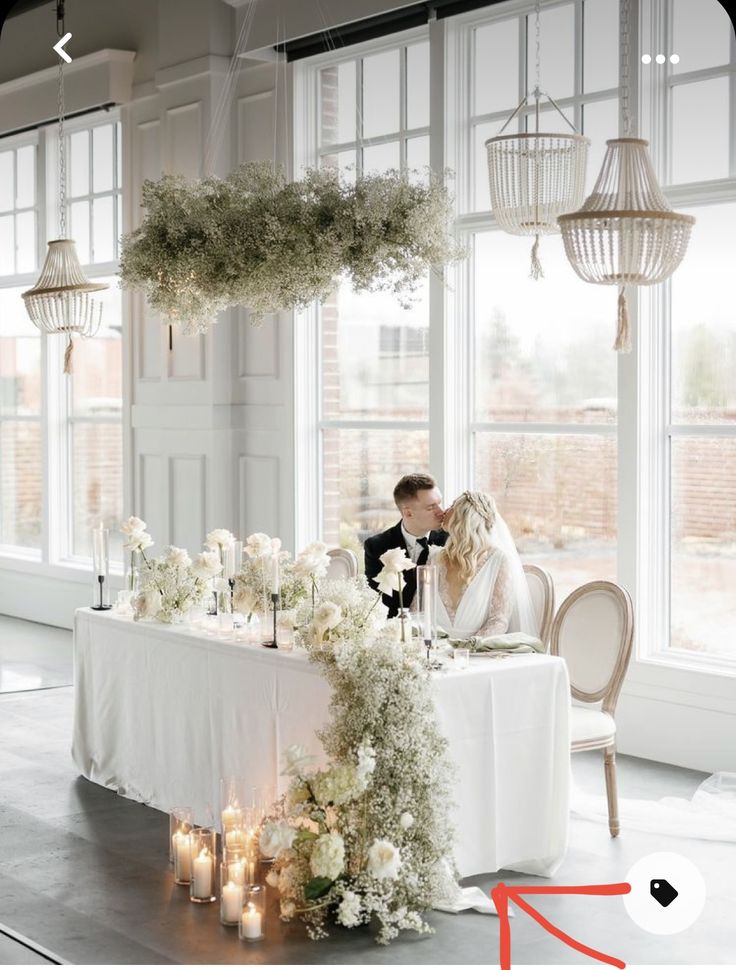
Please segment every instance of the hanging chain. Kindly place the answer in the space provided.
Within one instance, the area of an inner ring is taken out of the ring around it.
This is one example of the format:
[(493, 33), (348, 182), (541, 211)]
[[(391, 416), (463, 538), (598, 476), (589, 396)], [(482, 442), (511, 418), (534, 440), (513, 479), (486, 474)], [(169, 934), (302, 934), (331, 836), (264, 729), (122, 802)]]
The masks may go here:
[(630, 85), (630, 38), (629, 27), (630, 7), (629, 0), (621, 0), (620, 13), (621, 64), (620, 95), (624, 137), (631, 137), (631, 119), (629, 107)]
[[(58, 84), (58, 92), (57, 105), (59, 122), (58, 127), (59, 179), (59, 238), (66, 238), (66, 152), (64, 128), (65, 103), (64, 92), (63, 58), (59, 57)], [(65, 35), (64, 16), (64, 2), (61, 0), (57, 5), (57, 34), (60, 38)]]
[(535, 53), (535, 91), (538, 92), (540, 88), (541, 72), (541, 39), (540, 16), (541, 3), (540, 0), (536, 0), (535, 9), (535, 40), (536, 44)]

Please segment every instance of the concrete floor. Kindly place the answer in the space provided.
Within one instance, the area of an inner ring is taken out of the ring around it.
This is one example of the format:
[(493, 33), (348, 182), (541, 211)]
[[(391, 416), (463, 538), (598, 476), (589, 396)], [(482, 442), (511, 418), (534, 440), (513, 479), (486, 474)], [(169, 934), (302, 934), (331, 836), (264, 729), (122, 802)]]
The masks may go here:
[[(235, 931), (219, 925), (217, 905), (195, 906), (188, 902), (186, 890), (174, 885), (167, 852), (168, 819), (163, 813), (120, 797), (79, 777), (69, 755), (73, 696), (71, 687), (0, 695), (0, 925), (74, 964), (258, 963), (273, 964), (496, 964), (498, 960), (498, 919), (473, 913), (455, 916), (433, 912), (429, 918), (437, 934), (422, 939), (407, 934), (387, 948), (374, 945), (369, 930), (336, 931), (323, 944), (309, 942), (299, 924), (282, 924), (272, 912), (264, 944), (239, 944)], [(736, 952), (736, 884), (733, 878), (736, 849), (728, 844), (670, 838), (624, 828), (620, 839), (611, 840), (603, 824), (572, 818), (568, 856), (552, 882), (559, 884), (621, 882), (634, 862), (651, 851), (670, 850), (689, 857), (705, 877), (710, 899), (700, 919), (688, 930), (673, 937), (655, 937), (637, 928), (626, 914), (620, 899), (548, 898), (540, 908), (549, 919), (583, 941), (630, 964), (730, 964)], [(690, 771), (623, 757), (618, 761), (621, 796), (655, 799), (668, 795), (690, 797), (704, 776)], [(515, 964), (582, 964), (591, 962), (554, 939), (522, 913), (512, 921), (512, 959)], [(575, 780), (584, 791), (602, 793), (604, 778), (599, 754), (577, 755), (573, 760)], [(47, 962), (31, 952), (12, 948), (12, 940), (0, 934), (0, 963)], [(546, 881), (507, 872), (469, 880), (487, 891), (498, 881), (527, 884)], [(37, 627), (36, 638), (43, 641), (49, 628)]]
[(71, 685), (73, 681), (72, 654), (72, 635), (71, 631), (0, 615), (0, 693), (34, 690)]

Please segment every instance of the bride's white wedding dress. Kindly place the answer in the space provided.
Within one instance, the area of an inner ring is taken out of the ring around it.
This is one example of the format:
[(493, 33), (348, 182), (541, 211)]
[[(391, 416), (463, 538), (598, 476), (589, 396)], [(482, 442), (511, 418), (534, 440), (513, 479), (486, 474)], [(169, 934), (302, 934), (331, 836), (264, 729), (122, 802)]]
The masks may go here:
[(474, 636), (490, 636), (510, 631), (514, 602), (512, 578), (507, 558), (500, 549), (493, 548), (463, 592), (455, 608), (451, 606), (451, 597), (441, 549), (431, 549), (429, 562), (438, 567), (438, 579), (439, 601), (437, 605), (437, 624), (453, 639), (468, 639)]

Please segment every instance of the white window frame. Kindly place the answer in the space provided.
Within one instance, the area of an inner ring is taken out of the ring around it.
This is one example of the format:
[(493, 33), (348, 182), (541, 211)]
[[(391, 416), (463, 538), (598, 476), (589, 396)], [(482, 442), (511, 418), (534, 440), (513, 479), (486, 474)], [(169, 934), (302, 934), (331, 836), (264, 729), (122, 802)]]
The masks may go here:
[[(79, 580), (89, 572), (91, 558), (72, 555), (72, 517), (71, 432), (73, 424), (82, 420), (71, 415), (71, 388), (63, 373), (64, 342), (41, 332), (41, 407), (40, 420), (42, 460), (42, 533), (40, 549), (31, 550), (20, 547), (0, 546), (0, 569), (31, 573), (51, 578)], [(4, 285), (30, 287), (36, 282), (46, 254), (46, 240), (58, 238), (58, 127), (50, 123), (31, 132), (0, 139), (1, 147), (15, 147), (33, 142), (37, 145), (36, 182), (37, 268), (32, 272), (3, 278)], [(65, 121), (66, 137), (77, 131), (120, 122), (120, 109), (110, 108)], [(90, 278), (118, 275), (119, 260), (84, 265), (84, 271)], [(121, 419), (95, 418), (94, 423), (126, 424), (126, 391)], [(123, 563), (111, 562), (111, 575), (122, 575)], [(114, 204), (113, 217), (118, 235), (122, 230), (118, 217), (118, 206)], [(122, 192), (122, 171), (112, 195), (116, 199)]]
[[(636, 647), (626, 684), (633, 694), (736, 714), (736, 665), (668, 649), (662, 633), (668, 622), (669, 484), (665, 471), (669, 436), (684, 433), (668, 426), (668, 374), (663, 357), (670, 352), (664, 337), (669, 286), (641, 288), (630, 304), (636, 350), (618, 358), (618, 409), (616, 425), (544, 425), (545, 433), (616, 433), (619, 453), (627, 458), (618, 462), (618, 516), (617, 577), (634, 598), (637, 621)], [(471, 421), (469, 346), (473, 331), (470, 319), (471, 259), (447, 272), (449, 288), (434, 279), (430, 286), (430, 465), (446, 494), (456, 494), (472, 482), (472, 433), (481, 430), (537, 430), (535, 425), (507, 426)], [(494, 225), (492, 214), (469, 211), (473, 172), (467, 156), (472, 149), (470, 130), (470, 45), (474, 26), (534, 11), (532, 0), (511, 0), (497, 7), (490, 7), (429, 24), (430, 54), (430, 163), (436, 171), (448, 166), (458, 174), (453, 188), (461, 203), (455, 231), (461, 240)], [(319, 353), (316, 312), (310, 309), (295, 324), (296, 471), (298, 484), (295, 513), (298, 542), (306, 542), (320, 533), (321, 490)], [(317, 79), (319, 68), (342, 60), (333, 52), (294, 64), (295, 104), (294, 172), (316, 163), (316, 129)], [(674, 187), (667, 192), (673, 207), (735, 199), (736, 179), (712, 183)], [(641, 131), (651, 134), (654, 163), (662, 170), (663, 109), (657, 92), (644, 88)], [(633, 51), (639, 50), (640, 2), (657, 6), (652, 16), (666, 51), (667, 19), (662, 15), (665, 0), (631, 0), (630, 44)], [(344, 59), (398, 45), (420, 31), (412, 31), (348, 48)], [(617, 88), (579, 95), (559, 101), (579, 123), (581, 103), (616, 97)], [(636, 124), (639, 100), (638, 60), (633, 57), (630, 108)], [(425, 427), (417, 424), (367, 422), (360, 427)], [(575, 0), (576, 33), (581, 30), (581, 0)], [(479, 115), (479, 119), (504, 121), (506, 113)], [(736, 131), (731, 130), (732, 166), (736, 157)], [(576, 54), (576, 91), (582, 70), (581, 58)], [(656, 380), (640, 381), (639, 375), (656, 373)], [(677, 75), (673, 83), (684, 83), (691, 75)], [(731, 90), (736, 92), (736, 75), (731, 73)], [(545, 9), (568, 0), (550, 0)], [(712, 70), (696, 73), (713, 76)]]

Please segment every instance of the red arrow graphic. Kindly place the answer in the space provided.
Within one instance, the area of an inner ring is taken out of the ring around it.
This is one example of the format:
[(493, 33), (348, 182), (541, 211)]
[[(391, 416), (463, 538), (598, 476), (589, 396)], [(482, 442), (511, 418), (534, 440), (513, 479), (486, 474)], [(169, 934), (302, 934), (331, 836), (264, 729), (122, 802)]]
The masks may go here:
[(601, 962), (623, 969), (627, 966), (623, 961), (589, 947), (565, 933), (553, 924), (522, 898), (522, 894), (527, 895), (592, 895), (603, 896), (624, 895), (631, 892), (631, 885), (627, 883), (573, 886), (508, 886), (504, 883), (500, 883), (490, 892), (500, 920), (500, 962), (501, 970), (511, 970), (511, 933), (508, 912), (508, 905), (510, 899), (535, 920), (548, 932), (572, 948)]

